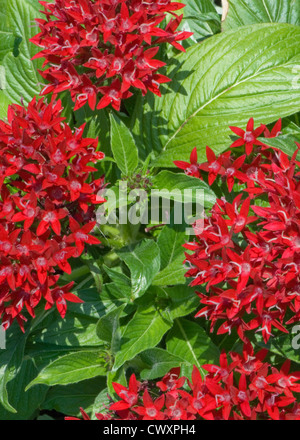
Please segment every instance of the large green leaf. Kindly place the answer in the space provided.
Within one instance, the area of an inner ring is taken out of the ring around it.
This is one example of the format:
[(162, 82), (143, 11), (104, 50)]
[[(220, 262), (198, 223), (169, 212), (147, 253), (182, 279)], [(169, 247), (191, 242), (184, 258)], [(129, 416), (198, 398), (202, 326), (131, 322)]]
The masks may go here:
[(1, 31), (0, 29), (0, 61), (3, 59), (6, 54), (13, 51), (15, 42), (15, 37), (12, 32), (6, 31)]
[(78, 347), (73, 348), (71, 345), (70, 347), (62, 346), (62, 347), (49, 344), (37, 343), (32, 342), (28, 341), (26, 345), (26, 356), (32, 358), (35, 364), (39, 371), (40, 371), (52, 362), (62, 356), (81, 349)]
[[(105, 379), (102, 377), (98, 377), (67, 386), (55, 386), (50, 389), (42, 406), (42, 409), (51, 411), (55, 410), (69, 416), (79, 416), (80, 414), (79, 408), (81, 407), (88, 411), (93, 407), (94, 402), (98, 395), (100, 390), (105, 386)], [(35, 386), (32, 390), (36, 390)]]
[[(3, 90), (0, 90), (0, 119), (6, 119), (8, 107), (11, 102), (7, 96), (5, 95)], [(0, 76), (1, 74), (1, 70), (2, 66), (0, 66)]]
[(111, 129), (111, 147), (114, 157), (119, 168), (123, 174), (128, 176), (132, 174), (136, 168), (138, 164), (138, 151), (133, 138), (130, 131), (122, 121), (115, 115), (111, 113), (110, 115)]
[(182, 370), (182, 374), (190, 375), (191, 372), (194, 365), (201, 371), (201, 365), (203, 364), (217, 361), (219, 354), (218, 349), (207, 335), (202, 327), (195, 323), (184, 319), (176, 319), (172, 329), (167, 336), (167, 351), (181, 359), (184, 363)]
[(170, 86), (173, 92), (164, 93), (162, 98), (149, 98), (143, 113), (135, 123), (135, 134), (140, 129), (142, 142), (150, 144), (159, 154), (155, 162), (155, 166), (174, 167), (173, 160), (188, 160), (193, 147), (198, 146), (199, 160), (205, 160), (205, 146), (208, 145), (217, 152), (225, 151), (230, 144), (230, 124), (244, 127), (251, 116), (255, 117), (256, 123), (270, 123), (282, 116), (287, 116), (300, 110), (300, 88), (292, 86), (295, 80), (295, 70), (300, 64), (300, 27), (286, 24), (262, 24), (248, 26), (213, 36), (202, 43), (189, 48), (186, 53), (176, 57), (177, 66), (170, 68), (168, 74), (173, 81)]
[(31, 381), (27, 388), (28, 389), (37, 384), (44, 384), (49, 386), (58, 385), (66, 385), (78, 382), (100, 376), (105, 376), (107, 371), (105, 366), (104, 351), (94, 351), (80, 351), (63, 356), (46, 366), (33, 381)]
[[(24, 334), (20, 335), (14, 334), (7, 342), (6, 346), (6, 350), (1, 353), (0, 358), (0, 402), (6, 410), (12, 412), (16, 412), (15, 408), (10, 404), (8, 398), (7, 385), (10, 380), (14, 379), (19, 372), (22, 366), (23, 359), (25, 346), (28, 335), (28, 331)], [(10, 335), (12, 335), (12, 329), (10, 329)], [(19, 329), (14, 328), (15, 332)]]
[(37, 372), (34, 362), (30, 359), (25, 359), (20, 370), (14, 379), (9, 382), (7, 387), (11, 402), (17, 413), (13, 413), (5, 410), (4, 408), (0, 407), (0, 420), (27, 420), (33, 417), (44, 399), (48, 388), (44, 386), (38, 386), (31, 390), (25, 392), (25, 388), (32, 379), (36, 376)]
[[(7, 13), (7, 7), (9, 2), (6, 0), (0, 0), (0, 62), (6, 54), (13, 51), (15, 47), (16, 41), (16, 37), (13, 32), (9, 24)], [(1, 89), (1, 82), (0, 87)]]
[(51, 344), (60, 347), (78, 347), (99, 346), (99, 339), (96, 334), (96, 328), (98, 320), (97, 318), (90, 317), (86, 315), (76, 314), (69, 311), (63, 321), (55, 312), (48, 318), (44, 321), (42, 327), (36, 330), (31, 336), (35, 343), (40, 343)]
[(120, 351), (116, 355), (114, 368), (115, 370), (122, 366), (127, 361), (133, 359), (136, 355), (145, 350), (156, 346), (161, 340), (163, 336), (171, 327), (172, 323), (165, 318), (152, 304), (146, 307), (139, 307), (136, 313), (125, 329), (122, 338)]
[(10, 102), (15, 102), (20, 103), (21, 97), (27, 103), (36, 95), (40, 92), (41, 88), (39, 83), (41, 79), (37, 71), (38, 66), (42, 63), (38, 61), (32, 61), (31, 59), (40, 49), (29, 42), (29, 39), (38, 32), (38, 28), (34, 21), (37, 18), (41, 16), (39, 12), (40, 6), (38, 2), (33, 0), (11, 0), (7, 3), (6, 16), (7, 22), (12, 33), (22, 40), (18, 48), (18, 53), (16, 57), (12, 52), (5, 55), (2, 64), (5, 70), (6, 81), (4, 93)]
[(140, 297), (145, 292), (160, 269), (160, 254), (158, 245), (152, 240), (145, 240), (134, 245), (131, 245), (119, 251), (118, 252), (119, 257), (124, 261), (129, 268), (131, 273), (132, 287), (132, 294), (134, 298)]
[(7, 17), (7, 12), (6, 14), (7, 8), (8, 0), (0, 0), (0, 30), (4, 30), (5, 31), (8, 29), (9, 25)]
[(228, 0), (229, 6), (226, 18), (223, 24), (223, 28), (227, 30), (246, 25), (258, 23), (289, 23), (297, 25), (300, 25), (300, 2), (297, 0)]

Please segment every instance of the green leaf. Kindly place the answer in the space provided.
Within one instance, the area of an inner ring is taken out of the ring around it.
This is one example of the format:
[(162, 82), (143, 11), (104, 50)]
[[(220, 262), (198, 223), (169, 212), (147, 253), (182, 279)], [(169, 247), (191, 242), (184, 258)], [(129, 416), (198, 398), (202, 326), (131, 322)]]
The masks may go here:
[(173, 286), (186, 283), (186, 279), (183, 275), (186, 273), (186, 269), (183, 264), (184, 258), (184, 254), (180, 255), (171, 263), (160, 272), (156, 275), (152, 283), (155, 286)]
[[(59, 386), (55, 386), (50, 389), (42, 406), (42, 409), (52, 411), (54, 410), (69, 416), (80, 416), (79, 407), (84, 408), (86, 412), (93, 408), (94, 401), (98, 396), (99, 392), (105, 385), (105, 379), (102, 377), (98, 377), (80, 382), (73, 385)], [(32, 389), (35, 390), (36, 386)]]
[(126, 327), (122, 336), (120, 351), (116, 355), (114, 369), (115, 370), (122, 366), (127, 361), (133, 359), (136, 355), (145, 350), (156, 346), (161, 340), (164, 334), (168, 331), (171, 326), (171, 322), (166, 319), (152, 304), (147, 307), (139, 307), (135, 315)]
[(135, 170), (138, 164), (138, 151), (133, 138), (130, 131), (122, 121), (115, 115), (111, 113), (110, 115), (111, 131), (111, 147), (114, 157), (119, 168), (124, 175), (131, 175)]
[[(8, 107), (11, 102), (10, 101), (1, 89), (0, 91), (0, 119), (6, 119), (7, 115), (7, 113)], [(0, 68), (1, 70), (1, 65)], [(1, 76), (1, 72), (0, 74)]]
[(127, 386), (126, 374), (126, 370), (125, 367), (121, 367), (116, 371), (109, 371), (107, 374), (107, 391), (110, 397), (115, 400), (119, 400), (119, 396), (115, 393), (112, 383), (115, 382), (125, 386)]
[[(165, 170), (164, 170), (153, 178), (153, 189), (157, 188), (159, 191), (159, 197), (166, 198), (174, 197), (174, 200), (181, 202), (195, 202), (199, 200), (199, 196), (203, 195), (203, 202), (205, 207), (212, 207), (216, 200), (216, 196), (207, 184), (199, 179), (185, 175), (184, 173), (175, 173)], [(173, 190), (175, 194), (171, 194)]]
[(275, 0), (228, 0), (229, 7), (227, 16), (223, 24), (223, 29), (227, 30), (246, 25), (258, 23), (271, 23), (275, 22), (295, 24), (296, 25), (300, 25), (300, 3), (296, 0), (285, 0), (281, 1)]
[(131, 293), (131, 280), (125, 275), (121, 272), (114, 269), (108, 267), (104, 265), (103, 268), (114, 284), (120, 291), (124, 294), (130, 299)]
[(15, 37), (12, 32), (6, 31), (1, 31), (0, 29), (0, 39), (1, 43), (0, 48), (0, 61), (3, 59), (6, 54), (13, 51), (15, 42)]
[[(80, 304), (70, 303), (68, 306), (68, 312), (71, 311), (78, 315), (84, 315), (85, 319), (97, 318), (98, 319), (106, 313), (114, 308), (115, 308), (114, 304), (121, 295), (115, 288), (112, 292), (110, 284), (105, 286), (103, 286), (101, 293), (94, 287), (90, 288), (79, 288), (79, 290), (72, 290), (85, 302)], [(109, 286), (107, 290), (106, 286)]]
[(109, 343), (111, 348), (112, 353), (116, 353), (120, 347), (121, 334), (120, 325), (120, 317), (124, 309), (125, 304), (107, 314), (102, 317), (99, 321), (97, 325), (97, 334), (100, 340), (104, 341)]
[(108, 113), (106, 109), (100, 109), (102, 110), (97, 110), (97, 114), (91, 110), (92, 116), (88, 116), (81, 122), (85, 123), (88, 118), (85, 135), (89, 138), (94, 138), (98, 137), (99, 141), (99, 149), (104, 152), (106, 156), (111, 156), (110, 133), (110, 123)]
[[(230, 125), (245, 127), (250, 116), (254, 117), (257, 124), (262, 123), (268, 124), (278, 119), (292, 114), (300, 110), (300, 87), (292, 87), (295, 80), (295, 70), (300, 64), (300, 27), (286, 24), (261, 24), (248, 26), (213, 36), (199, 45), (192, 46), (187, 52), (176, 57), (177, 68), (171, 67), (167, 73), (172, 80), (170, 86), (173, 92), (163, 94), (162, 98), (150, 98), (137, 123), (140, 129), (142, 143), (151, 143), (153, 148), (160, 153), (153, 165), (160, 167), (174, 167), (173, 160), (188, 160), (193, 147), (197, 146), (199, 162), (206, 160), (205, 149), (207, 144), (219, 154), (230, 146)], [(151, 136), (148, 130), (151, 126)]]
[(101, 292), (103, 283), (102, 274), (101, 270), (98, 263), (91, 250), (89, 253), (85, 253), (85, 254), (81, 256), (81, 260), (87, 265), (94, 280), (97, 289), (99, 293)]
[(290, 121), (287, 126), (282, 129), (282, 134), (274, 138), (260, 138), (260, 141), (267, 145), (271, 147), (277, 148), (281, 150), (288, 155), (292, 156), (297, 149), (296, 142), (300, 144), (300, 129), (297, 125)]
[(26, 345), (26, 356), (28, 356), (34, 360), (35, 365), (38, 369), (40, 371), (52, 362), (64, 355), (66, 355), (77, 350), (80, 350), (80, 348), (76, 348), (63, 346), (61, 347), (49, 344), (37, 343), (32, 342), (28, 341)]
[(106, 409), (110, 406), (111, 402), (111, 401), (108, 396), (108, 388), (104, 388), (97, 396), (94, 402), (92, 414), (92, 420), (98, 420), (95, 416), (96, 413), (105, 413), (109, 410)]
[(152, 240), (144, 240), (136, 244), (128, 246), (117, 252), (122, 261), (124, 261), (129, 268), (131, 273), (132, 289), (132, 294), (135, 299), (143, 295), (160, 269), (160, 254), (158, 245)]
[(104, 353), (103, 351), (97, 351), (80, 351), (63, 356), (46, 366), (33, 381), (31, 381), (27, 388), (28, 389), (37, 384), (44, 384), (49, 386), (60, 385), (66, 385), (78, 382), (98, 376), (105, 376), (107, 371), (105, 366)]
[(175, 260), (180, 257), (183, 261), (184, 256), (182, 247), (185, 242), (187, 238), (184, 225), (166, 225), (162, 230), (158, 238), (157, 243), (159, 247), (160, 251), (161, 263), (161, 270), (166, 268)]
[[(0, 402), (6, 410), (12, 412), (16, 412), (15, 408), (10, 404), (8, 399), (7, 384), (10, 380), (14, 379), (19, 372), (21, 368), (23, 360), (25, 346), (28, 334), (28, 330), (25, 334), (18, 335), (12, 337), (8, 340), (6, 350), (0, 354)], [(10, 333), (12, 330), (10, 328)]]
[(267, 348), (271, 352), (297, 363), (300, 364), (300, 325), (294, 325), (289, 330), (289, 334), (283, 334), (276, 337), (271, 337), (266, 345), (261, 335), (256, 333), (256, 341), (260, 347)]
[(8, 30), (9, 25), (7, 15), (7, 9), (8, 1), (6, 0), (0, 0), (0, 30), (4, 31)]
[(41, 17), (39, 10), (39, 3), (31, 0), (9, 0), (6, 13), (8, 22), (13, 33), (22, 39), (18, 51), (18, 56), (15, 57), (13, 53), (7, 54), (3, 60), (3, 66), (5, 70), (6, 79), (6, 83), (4, 92), (6, 96), (10, 101), (19, 103), (22, 97), (27, 104), (36, 95), (40, 92), (41, 88), (39, 84), (41, 78), (36, 71), (41, 62), (39, 61), (32, 61), (31, 59), (40, 49), (29, 42), (31, 37), (38, 33), (38, 28), (34, 21), (36, 18)]
[(147, 368), (144, 368), (141, 372), (141, 378), (144, 380), (152, 380), (158, 378), (162, 378), (166, 374), (173, 368), (178, 367), (183, 363), (182, 359), (165, 350), (158, 348), (148, 350), (144, 351), (140, 356), (142, 361), (147, 364)]
[[(8, 16), (7, 11), (9, 4), (8, 0), (0, 0), (0, 42), (1, 40), (0, 49), (0, 61), (2, 61), (5, 55), (10, 52), (13, 52), (17, 45), (19, 38), (15, 36), (13, 30), (10, 25)], [(0, 82), (0, 89), (2, 87)]]
[(296, 142), (300, 143), (300, 132), (298, 135), (294, 135), (290, 134), (279, 136), (275, 138), (266, 139), (264, 138), (259, 139), (265, 144), (272, 147), (277, 148), (281, 150), (285, 153), (290, 156), (294, 155), (293, 154), (297, 149), (297, 147), (295, 143)]
[(211, 0), (190, 0), (186, 2), (186, 5), (183, 11), (185, 20), (184, 21), (184, 29), (187, 28), (195, 34), (191, 38), (197, 41), (221, 31), (221, 17), (217, 12)]
[(172, 329), (167, 336), (167, 351), (180, 358), (184, 363), (182, 370), (182, 375), (190, 375), (194, 364), (201, 372), (201, 365), (205, 363), (216, 362), (219, 356), (219, 349), (215, 346), (202, 327), (195, 323), (184, 319), (176, 319)]
[(166, 315), (169, 320), (173, 320), (180, 317), (188, 315), (195, 312), (195, 310), (199, 303), (199, 299), (195, 292), (196, 289), (192, 287), (184, 285), (179, 285), (175, 287), (155, 287), (151, 288), (150, 292), (154, 291), (162, 301), (165, 301), (166, 307), (161, 313)]
[(7, 387), (11, 402), (17, 413), (13, 413), (5, 410), (4, 408), (0, 407), (0, 420), (27, 420), (33, 417), (44, 399), (47, 392), (47, 387), (43, 386), (38, 386), (29, 391), (25, 392), (25, 388), (28, 384), (37, 374), (37, 370), (32, 360), (30, 359), (25, 359), (20, 370), (14, 379), (9, 382)]
[(96, 330), (98, 320), (99, 319), (82, 314), (78, 314), (68, 311), (66, 317), (63, 321), (55, 312), (44, 321), (42, 326), (35, 331), (30, 337), (37, 343), (42, 343), (56, 345), (56, 346), (75, 347), (99, 346), (99, 338), (97, 337)]
[(127, 289), (120, 290), (120, 286), (115, 286), (117, 285), (113, 282), (114, 283), (109, 283), (104, 285), (103, 287), (103, 291), (101, 292), (101, 296), (105, 302), (105, 304), (107, 300), (107, 311), (111, 310), (120, 305), (122, 305), (122, 303), (126, 303), (131, 302), (131, 296), (129, 299)]

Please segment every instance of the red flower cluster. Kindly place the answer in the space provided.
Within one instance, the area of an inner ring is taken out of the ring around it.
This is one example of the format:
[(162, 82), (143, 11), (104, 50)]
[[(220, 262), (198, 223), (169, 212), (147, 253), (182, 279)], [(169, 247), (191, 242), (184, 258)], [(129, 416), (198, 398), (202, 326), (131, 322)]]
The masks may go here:
[[(113, 384), (115, 391), (121, 400), (110, 405), (106, 414), (95, 414), (99, 420), (191, 420), (199, 419), (212, 420), (300, 420), (300, 406), (293, 395), (300, 392), (300, 371), (289, 373), (290, 367), (290, 361), (286, 361), (279, 370), (264, 362), (268, 350), (261, 350), (255, 355), (251, 344), (244, 344), (243, 355), (236, 353), (230, 353), (231, 361), (229, 363), (225, 353), (221, 353), (219, 365), (203, 365), (203, 369), (208, 372), (203, 379), (198, 369), (194, 366), (191, 382), (184, 377), (180, 377), (180, 368), (173, 369), (160, 381), (155, 384), (137, 382), (135, 375), (131, 376), (128, 388), (117, 383)], [(81, 409), (84, 420), (89, 420), (89, 416)], [(73, 417), (67, 417), (68, 420), (77, 420)], [(151, 394), (156, 396), (159, 392), (159, 397), (153, 398)], [(187, 380), (188, 388), (184, 385)]]
[[(44, 67), (50, 66), (40, 74), (50, 83), (43, 89), (42, 94), (55, 93), (70, 90), (72, 98), (76, 102), (75, 111), (87, 103), (94, 111), (97, 101), (97, 96), (101, 98), (96, 108), (101, 109), (111, 104), (116, 110), (120, 109), (121, 100), (131, 97), (131, 87), (140, 89), (145, 96), (148, 90), (160, 96), (159, 85), (169, 81), (167, 77), (156, 72), (166, 64), (154, 58), (159, 50), (159, 44), (166, 42), (181, 50), (185, 49), (177, 42), (189, 38), (193, 33), (176, 31), (184, 16), (178, 16), (173, 12), (186, 6), (169, 0), (153, 0), (146, 2), (141, 0), (69, 0), (55, 0), (55, 3), (40, 1), (45, 8), (46, 19), (37, 19), (41, 32), (30, 40), (44, 49), (34, 58), (45, 57)], [(167, 13), (172, 13), (173, 17), (165, 27), (161, 25)]]
[(105, 201), (96, 195), (103, 186), (103, 178), (91, 182), (89, 175), (97, 169), (89, 165), (103, 158), (103, 153), (97, 151), (98, 139), (86, 139), (82, 138), (84, 126), (72, 132), (69, 126), (63, 123), (61, 103), (53, 101), (49, 104), (34, 99), (27, 108), (17, 105), (10, 106), (8, 112), (8, 122), (0, 121), (0, 314), (5, 330), (16, 317), (22, 329), (25, 318), (21, 313), (24, 306), (34, 318), (34, 309), (43, 297), (46, 301), (46, 310), (56, 304), (59, 312), (63, 318), (66, 312), (66, 301), (82, 302), (70, 292), (72, 283), (62, 287), (56, 286), (61, 272), (71, 273), (69, 258), (80, 256), (84, 249), (85, 243), (94, 244), (100, 243), (98, 239), (89, 234), (95, 226), (95, 204)]
[(195, 225), (196, 240), (183, 246), (193, 253), (186, 252), (186, 261), (190, 268), (185, 276), (192, 278), (191, 286), (206, 285), (206, 292), (198, 292), (203, 308), (197, 313), (197, 317), (204, 316), (211, 321), (211, 332), (217, 322), (221, 320), (222, 324), (218, 329), (218, 334), (230, 333), (232, 329), (236, 328), (240, 337), (246, 342), (245, 331), (254, 330), (261, 332), (266, 343), (272, 334), (272, 326), (283, 332), (287, 332), (285, 325), (300, 321), (300, 198), (299, 163), (296, 159), (297, 151), (290, 160), (282, 151), (270, 148), (256, 138), (264, 132), (267, 137), (275, 136), (280, 132), (281, 124), (279, 120), (271, 134), (264, 125), (254, 131), (252, 118), (245, 131), (232, 126), (233, 131), (241, 137), (231, 147), (246, 145), (246, 154), (235, 158), (231, 150), (217, 157), (207, 146), (207, 163), (198, 165), (196, 151), (193, 150), (191, 164), (176, 162), (177, 166), (185, 169), (187, 174), (201, 177), (200, 172), (207, 172), (210, 186), (218, 176), (227, 186), (230, 193), (235, 187), (237, 194), (228, 201), (223, 197), (218, 199), (211, 212), (203, 221), (203, 227), (199, 224)]

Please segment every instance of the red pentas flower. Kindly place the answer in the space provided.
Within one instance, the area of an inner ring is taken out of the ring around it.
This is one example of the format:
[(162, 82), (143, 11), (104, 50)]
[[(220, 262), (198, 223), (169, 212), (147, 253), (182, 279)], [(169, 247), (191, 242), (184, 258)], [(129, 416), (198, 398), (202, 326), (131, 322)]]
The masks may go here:
[[(153, 0), (146, 2), (142, 0), (77, 0), (56, 0), (52, 2), (39, 1), (44, 7), (45, 19), (37, 19), (41, 32), (30, 40), (43, 49), (34, 58), (45, 58), (44, 66), (47, 68), (39, 73), (49, 82), (42, 91), (43, 95), (69, 90), (75, 103), (75, 110), (88, 103), (92, 110), (103, 108), (111, 104), (116, 110), (120, 109), (121, 101), (130, 97), (133, 89), (140, 89), (145, 96), (148, 90), (160, 96), (159, 85), (171, 80), (157, 71), (166, 64), (155, 58), (162, 43), (169, 43), (179, 50), (184, 51), (183, 47), (179, 42), (192, 36), (191, 32), (177, 31), (184, 15), (178, 15), (174, 12), (181, 9), (186, 5), (168, 0)], [(168, 13), (173, 17), (167, 25), (163, 24)]]
[[(231, 333), (234, 328), (245, 342), (251, 332), (261, 333), (265, 342), (276, 332), (288, 332), (286, 325), (299, 321), (300, 315), (299, 287), (300, 283), (300, 202), (299, 163), (296, 159), (297, 152), (290, 158), (280, 150), (272, 148), (256, 137), (266, 134), (267, 138), (276, 136), (281, 128), (280, 120), (270, 132), (264, 125), (254, 130), (254, 122), (251, 118), (246, 130), (233, 128), (235, 133), (252, 133), (254, 139), (242, 139), (230, 147), (245, 146), (247, 155), (237, 156), (235, 148), (216, 157), (212, 150), (207, 148), (207, 163), (194, 165), (201, 170), (203, 177), (211, 185), (217, 178), (227, 184), (229, 192), (236, 192), (228, 202), (225, 197), (218, 199), (208, 215), (204, 219), (203, 229), (194, 224), (195, 240), (184, 245), (187, 251), (185, 261), (189, 268), (185, 276), (192, 279), (191, 285), (206, 287), (198, 293), (202, 307), (196, 317), (206, 317), (211, 323), (211, 332), (219, 323), (218, 334)], [(193, 175), (197, 175), (196, 168)]]
[(121, 399), (119, 402), (112, 404), (111, 409), (118, 411), (122, 411), (127, 410), (137, 404), (138, 400), (138, 394), (140, 387), (140, 382), (137, 381), (135, 375), (133, 374), (130, 379), (128, 388), (122, 385), (117, 383), (113, 383), (113, 386), (116, 393)]
[(198, 162), (198, 156), (196, 146), (192, 151), (190, 157), (190, 162), (180, 161), (174, 161), (174, 164), (179, 168), (184, 170), (186, 174), (195, 177), (201, 178), (201, 175)]
[(25, 308), (34, 318), (34, 309), (43, 298), (46, 302), (46, 310), (56, 305), (61, 317), (65, 316), (68, 301), (75, 302), (83, 302), (71, 292), (73, 283), (63, 286), (57, 285), (61, 272), (71, 273), (70, 258), (81, 256), (86, 244), (99, 244), (101, 242), (91, 234), (95, 226), (95, 206), (105, 200), (96, 195), (104, 186), (103, 178), (92, 181), (91, 174), (98, 170), (92, 165), (105, 156), (97, 150), (98, 139), (83, 139), (84, 125), (72, 132), (61, 116), (62, 108), (60, 102), (45, 103), (43, 99), (38, 101), (34, 99), (27, 108), (17, 105), (9, 106), (7, 122), (0, 120), (0, 168), (1, 172), (0, 187), (0, 313), (5, 330), (16, 318), (22, 329), (25, 318), (22, 312)]
[(143, 405), (139, 406), (133, 408), (133, 411), (137, 413), (141, 418), (143, 420), (164, 420), (165, 418), (163, 412), (161, 411), (164, 405), (165, 401), (165, 396), (163, 395), (154, 400), (153, 400), (149, 394), (147, 388), (144, 392), (143, 397)]
[[(190, 380), (180, 374), (180, 368), (174, 368), (158, 382), (137, 382), (135, 375), (131, 376), (128, 388), (120, 384), (114, 383), (114, 388), (121, 400), (110, 404), (103, 412), (94, 415), (100, 420), (268, 420), (300, 420), (300, 407), (296, 400), (296, 396), (300, 391), (300, 371), (290, 372), (290, 362), (286, 361), (281, 367), (275, 368), (265, 361), (268, 351), (264, 349), (255, 353), (252, 345), (248, 343), (243, 346), (242, 353), (230, 352), (228, 357), (224, 351), (220, 357), (220, 361), (215, 364), (202, 365), (202, 369), (208, 371), (204, 375), (194, 366)], [(90, 420), (89, 416), (80, 408), (84, 420)], [(67, 417), (66, 420), (74, 420), (74, 417)]]
[(161, 382), (157, 382), (157, 386), (159, 387), (161, 391), (168, 391), (170, 395), (174, 395), (174, 399), (178, 394), (178, 389), (182, 387), (185, 381), (185, 379), (181, 377), (180, 376), (180, 368), (173, 368), (169, 373), (165, 375)]
[(245, 146), (246, 155), (250, 155), (253, 149), (254, 145), (262, 145), (262, 143), (257, 139), (262, 135), (263, 131), (267, 133), (265, 125), (261, 124), (262, 125), (254, 130), (254, 120), (252, 117), (247, 124), (246, 130), (236, 127), (231, 126), (230, 128), (234, 133), (241, 137), (232, 143), (231, 148), (237, 148), (235, 147)]

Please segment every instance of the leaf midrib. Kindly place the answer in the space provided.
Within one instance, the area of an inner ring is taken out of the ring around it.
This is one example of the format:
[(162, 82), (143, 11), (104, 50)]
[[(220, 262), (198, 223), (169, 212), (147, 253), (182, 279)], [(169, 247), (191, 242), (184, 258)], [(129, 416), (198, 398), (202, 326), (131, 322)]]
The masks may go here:
[(201, 369), (201, 366), (195, 353), (192, 346), (191, 345), (189, 339), (186, 334), (186, 333), (179, 320), (176, 319), (175, 321), (179, 328), (179, 329), (183, 336), (186, 342), (187, 346), (192, 354), (193, 358), (194, 358), (195, 362), (199, 369)]
[[(175, 132), (167, 141), (163, 148), (162, 147), (162, 152), (166, 150), (167, 146), (175, 139), (177, 135), (190, 120), (209, 105), (225, 94), (229, 91), (242, 84), (253, 79), (260, 75), (273, 70), (280, 67), (281, 68), (289, 65), (290, 60), (289, 62), (284, 63), (277, 66), (272, 66), (269, 68), (255, 72), (254, 74), (242, 80), (235, 83), (228, 87), (217, 95), (215, 96), (205, 103), (199, 108), (191, 115), (184, 120), (180, 126)], [(217, 46), (215, 45), (208, 51), (208, 53)], [(230, 50), (234, 49), (231, 46)], [(270, 49), (267, 47), (266, 51)], [(250, 34), (249, 33), (248, 38)]]
[[(214, 97), (197, 110), (184, 121), (174, 134), (174, 135), (169, 138), (162, 150), (163, 151), (167, 148), (168, 144), (172, 141), (188, 122), (194, 117), (201, 111), (207, 107), (210, 104), (237, 86), (249, 80), (251, 80), (257, 76), (262, 73), (265, 73), (271, 70), (275, 70), (273, 65), (271, 68), (261, 71), (256, 74), (249, 77), (229, 87)], [(288, 63), (284, 63), (279, 66), (275, 66), (278, 67), (284, 67), (288, 65)]]

